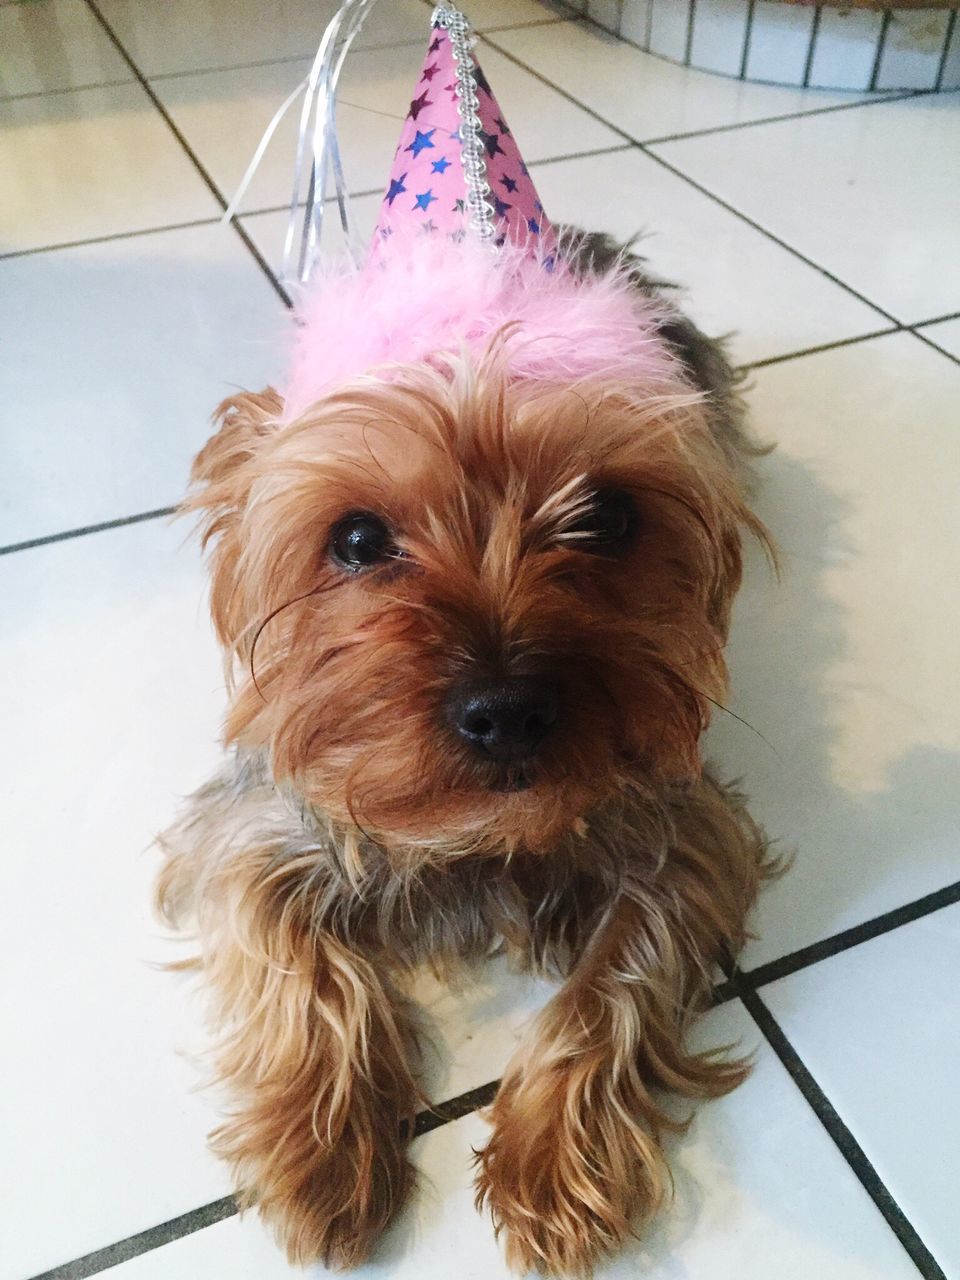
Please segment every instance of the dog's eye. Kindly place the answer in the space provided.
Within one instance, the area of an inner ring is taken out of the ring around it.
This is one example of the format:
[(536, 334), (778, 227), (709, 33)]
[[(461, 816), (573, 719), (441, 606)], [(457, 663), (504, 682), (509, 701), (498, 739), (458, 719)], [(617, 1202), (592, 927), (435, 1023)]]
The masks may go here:
[(577, 548), (591, 553), (613, 555), (625, 549), (633, 539), (639, 526), (639, 518), (635, 503), (631, 496), (622, 490), (612, 489), (601, 489), (595, 494), (590, 504), (568, 528), (566, 532), (573, 535)]
[(341, 566), (351, 571), (356, 572), (397, 556), (398, 552), (388, 527), (382, 519), (374, 514), (361, 512), (348, 515), (339, 521), (332, 530), (329, 547), (331, 556)]

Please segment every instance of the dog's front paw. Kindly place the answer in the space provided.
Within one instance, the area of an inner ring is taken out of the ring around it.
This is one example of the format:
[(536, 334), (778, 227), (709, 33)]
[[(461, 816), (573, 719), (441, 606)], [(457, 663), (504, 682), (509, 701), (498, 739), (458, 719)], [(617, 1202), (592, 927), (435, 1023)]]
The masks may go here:
[(478, 1208), (489, 1207), (497, 1233), (503, 1239), (508, 1266), (520, 1273), (533, 1269), (555, 1276), (589, 1276), (600, 1258), (618, 1248), (632, 1232), (655, 1212), (663, 1197), (665, 1167), (662, 1152), (656, 1140), (636, 1122), (627, 1117), (615, 1097), (583, 1087), (586, 1082), (573, 1071), (556, 1072), (556, 1079), (506, 1082), (492, 1109), (493, 1133), (485, 1149), (477, 1153), (476, 1199)]
[(366, 1261), (377, 1241), (403, 1203), (414, 1181), (414, 1171), (408, 1160), (394, 1113), (380, 1133), (361, 1132), (357, 1125), (348, 1125), (333, 1142), (319, 1144), (310, 1122), (281, 1130), (279, 1124), (255, 1126), (249, 1113), (223, 1126), (215, 1136), (215, 1150), (230, 1159), (238, 1176), (240, 1208), (255, 1208), (293, 1264), (304, 1265), (319, 1262), (334, 1270), (350, 1270)]

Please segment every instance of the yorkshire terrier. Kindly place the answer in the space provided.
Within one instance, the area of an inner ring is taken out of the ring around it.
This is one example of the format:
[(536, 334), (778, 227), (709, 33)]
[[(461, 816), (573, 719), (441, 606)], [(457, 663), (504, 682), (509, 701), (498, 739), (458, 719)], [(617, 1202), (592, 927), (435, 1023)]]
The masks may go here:
[(614, 277), (648, 324), (642, 339), (660, 374), (641, 386), (612, 374), (515, 377), (511, 360), (523, 339), (507, 324), (473, 354), (465, 348), (345, 382), (295, 407), (273, 390), (233, 396), (218, 409), (219, 429), (196, 458), (186, 510), (201, 512), (212, 553), (212, 618), (232, 671), (226, 737), (233, 754), (164, 837), (158, 903), (172, 926), (195, 928), (219, 1033), (214, 1065), (233, 1102), (212, 1144), (232, 1167), (243, 1203), (256, 1204), (294, 1260), (348, 1268), (363, 1261), (412, 1188), (408, 1144), (423, 1096), (417, 1077), (417, 1017), (402, 987), (416, 967), (476, 965), (501, 947), (528, 969), (561, 976), (564, 984), (528, 1027), (490, 1109), (491, 1136), (477, 1156), (477, 1204), (488, 1206), (512, 1267), (579, 1276), (652, 1217), (669, 1184), (662, 1140), (677, 1123), (663, 1091), (695, 1099), (725, 1094), (745, 1077), (744, 1062), (688, 1048), (686, 1032), (745, 939), (745, 919), (769, 865), (764, 838), (736, 795), (701, 766), (701, 736), (726, 687), (724, 647), (745, 532), (766, 539), (745, 495), (750, 445), (735, 377), (720, 346), (700, 333), (636, 259), (604, 237), (565, 233), (566, 271), (584, 286)]

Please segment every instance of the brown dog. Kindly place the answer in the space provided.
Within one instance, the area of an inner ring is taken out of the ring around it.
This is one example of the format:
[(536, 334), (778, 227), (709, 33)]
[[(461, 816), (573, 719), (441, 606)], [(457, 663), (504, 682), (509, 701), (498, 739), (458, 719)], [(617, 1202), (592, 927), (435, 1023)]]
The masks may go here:
[[(240, 394), (221, 405), (218, 431), (196, 460), (188, 509), (202, 511), (212, 551), (212, 619), (234, 670), (226, 735), (235, 753), (165, 838), (159, 902), (170, 923), (196, 926), (219, 1029), (216, 1069), (234, 1104), (213, 1142), (294, 1258), (348, 1266), (362, 1261), (411, 1188), (406, 1142), (421, 1096), (415, 1076), (415, 1020), (397, 985), (415, 965), (478, 962), (501, 944), (530, 967), (564, 975), (566, 984), (529, 1027), (491, 1109), (492, 1137), (479, 1157), (477, 1199), (489, 1205), (513, 1267), (580, 1274), (656, 1210), (665, 1188), (661, 1134), (671, 1126), (657, 1090), (697, 1097), (725, 1093), (744, 1077), (744, 1064), (689, 1052), (683, 1037), (721, 965), (735, 955), (766, 863), (764, 841), (735, 796), (701, 771), (699, 738), (726, 685), (723, 652), (731, 601), (741, 579), (741, 531), (765, 535), (744, 501), (742, 408), (724, 355), (676, 311), (630, 259), (630, 286), (659, 301), (659, 341), (672, 355), (684, 395), (667, 398), (600, 382), (548, 387), (510, 377), (501, 334), (478, 360), (456, 354), (406, 370), (402, 381), (355, 380), (284, 423), (277, 393)], [(573, 237), (567, 254), (578, 272), (607, 272), (617, 250), (599, 237)]]

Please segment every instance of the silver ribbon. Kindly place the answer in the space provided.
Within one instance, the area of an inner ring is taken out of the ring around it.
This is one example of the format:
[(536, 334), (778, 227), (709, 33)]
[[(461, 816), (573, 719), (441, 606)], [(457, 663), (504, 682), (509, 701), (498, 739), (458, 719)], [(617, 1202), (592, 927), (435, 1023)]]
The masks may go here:
[[(235, 217), (240, 204), (283, 117), (298, 98), (303, 97), (291, 195), (281, 270), (282, 281), (306, 283), (311, 275), (321, 240), (327, 188), (331, 178), (347, 245), (354, 262), (359, 264), (359, 253), (351, 217), (336, 128), (336, 91), (346, 56), (376, 0), (344, 0), (324, 32), (310, 72), (281, 105), (269, 123), (221, 220), (228, 223)], [(482, 242), (494, 242), (495, 222), (483, 143), (470, 24), (454, 5), (440, 4), (433, 11), (432, 24), (447, 30), (456, 66), (456, 89), (467, 206), (471, 214), (471, 226)], [(300, 235), (295, 275), (290, 273), (299, 223)], [(301, 203), (304, 207), (301, 223), (299, 211)]]
[[(327, 187), (331, 178), (348, 249), (356, 262), (358, 255), (336, 129), (336, 91), (346, 55), (376, 0), (345, 0), (326, 28), (309, 74), (286, 99), (269, 123), (221, 221), (229, 222), (234, 216), (281, 120), (296, 100), (303, 96), (294, 174), (280, 278), (289, 283), (294, 278), (304, 283), (310, 278), (321, 239)], [(301, 202), (304, 206), (295, 277), (290, 273)]]

